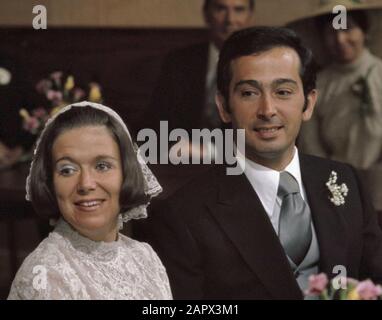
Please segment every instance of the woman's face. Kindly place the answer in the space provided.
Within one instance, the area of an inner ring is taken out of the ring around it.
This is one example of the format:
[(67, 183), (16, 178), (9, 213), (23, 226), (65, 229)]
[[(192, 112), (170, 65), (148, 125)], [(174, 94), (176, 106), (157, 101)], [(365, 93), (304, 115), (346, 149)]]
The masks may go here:
[(117, 216), (120, 211), (119, 198), (123, 177), (119, 147), (109, 130), (104, 126), (85, 126), (65, 131), (57, 137), (53, 145), (52, 155), (53, 165), (53, 183), (58, 206), (61, 214), (68, 223), (84, 236), (96, 241), (115, 241), (117, 233)]
[(324, 37), (326, 45), (331, 55), (338, 63), (345, 64), (353, 62), (361, 55), (364, 48), (365, 40), (365, 35), (361, 28), (349, 17), (348, 22), (348, 29), (342, 30), (335, 30), (331, 24), (326, 25), (324, 29)]

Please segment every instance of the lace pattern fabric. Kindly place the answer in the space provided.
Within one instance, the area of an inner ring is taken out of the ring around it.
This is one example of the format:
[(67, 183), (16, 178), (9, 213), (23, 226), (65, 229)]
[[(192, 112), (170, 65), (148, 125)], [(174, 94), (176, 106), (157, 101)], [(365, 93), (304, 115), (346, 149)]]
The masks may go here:
[(74, 230), (62, 218), (52, 233), (25, 260), (14, 279), (8, 299), (80, 299), (105, 300), (126, 299), (137, 300), (172, 299), (168, 278), (164, 267), (157, 255), (148, 244), (139, 242), (120, 234), (117, 241), (109, 243), (105, 242), (96, 242), (84, 237)]

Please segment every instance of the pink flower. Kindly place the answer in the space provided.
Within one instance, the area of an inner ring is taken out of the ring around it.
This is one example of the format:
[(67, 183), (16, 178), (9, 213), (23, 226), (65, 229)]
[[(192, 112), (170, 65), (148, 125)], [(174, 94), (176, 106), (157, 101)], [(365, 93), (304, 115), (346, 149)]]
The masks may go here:
[(85, 91), (79, 88), (76, 88), (74, 89), (73, 98), (75, 102), (82, 100), (85, 96)]
[(381, 286), (377, 285), (376, 285), (370, 280), (366, 280), (361, 282), (357, 285), (356, 290), (361, 300), (375, 300), (380, 296), (382, 295), (382, 290)]
[(347, 286), (357, 286), (359, 283), (359, 281), (353, 278), (349, 278), (351, 277), (347, 278), (346, 277), (346, 282)]
[(37, 92), (39, 92), (41, 94), (46, 94), (46, 92), (50, 89), (52, 85), (51, 81), (50, 81), (46, 79), (42, 79), (37, 83), (36, 88)]
[(304, 293), (307, 295), (312, 295), (317, 296), (323, 293), (323, 292), (326, 288), (328, 284), (328, 279), (326, 275), (327, 274), (322, 273), (315, 275), (311, 275), (309, 278), (309, 285), (308, 290)]
[(27, 131), (32, 132), (30, 133), (35, 133), (38, 128), (39, 128), (40, 124), (40, 123), (36, 117), (29, 117), (28, 120), (24, 121), (23, 126), (23, 128)]
[(40, 108), (34, 109), (32, 112), (33, 115), (38, 118), (43, 118), (47, 116), (47, 113), (45, 109), (41, 107)]
[(57, 72), (54, 72), (50, 74), (50, 78), (54, 81), (57, 86), (61, 86), (61, 79), (63, 75), (63, 72), (59, 71), (55, 71)]

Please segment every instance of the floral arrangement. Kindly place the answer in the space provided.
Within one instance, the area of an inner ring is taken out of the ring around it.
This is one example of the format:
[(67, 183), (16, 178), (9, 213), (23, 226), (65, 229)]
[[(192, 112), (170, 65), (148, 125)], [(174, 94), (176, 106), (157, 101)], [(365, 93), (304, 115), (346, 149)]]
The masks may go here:
[(344, 182), (340, 185), (337, 184), (337, 173), (333, 170), (330, 175), (329, 179), (326, 185), (331, 193), (332, 196), (329, 198), (332, 203), (336, 206), (344, 205), (345, 203), (345, 198), (348, 194), (349, 190), (346, 184)]
[(92, 102), (102, 103), (102, 98), (101, 89), (98, 83), (90, 82), (86, 91), (76, 85), (74, 77), (71, 75), (64, 75), (62, 71), (57, 71), (50, 74), (49, 77), (41, 80), (37, 83), (36, 88), (37, 92), (45, 96), (49, 104), (49, 108), (40, 107), (33, 110), (29, 113), (26, 109), (21, 109), (19, 113), (23, 119), (23, 129), (34, 135), (39, 134), (44, 126), (47, 120), (63, 107), (70, 104), (86, 99)]
[(305, 293), (306, 296), (317, 296), (321, 300), (331, 300), (335, 299), (344, 300), (376, 300), (382, 298), (382, 289), (380, 285), (375, 285), (371, 280), (359, 281), (351, 278), (337, 277), (330, 281), (329, 281), (325, 273), (321, 273), (316, 275), (311, 275), (309, 278), (309, 285), (308, 289)]

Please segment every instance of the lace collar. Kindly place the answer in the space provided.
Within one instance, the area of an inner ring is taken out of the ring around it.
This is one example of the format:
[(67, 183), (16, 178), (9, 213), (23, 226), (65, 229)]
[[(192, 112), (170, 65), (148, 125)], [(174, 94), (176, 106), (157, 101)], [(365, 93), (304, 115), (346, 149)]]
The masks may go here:
[(124, 236), (119, 233), (118, 236), (118, 240), (113, 242), (95, 241), (92, 240), (83, 236), (79, 233), (62, 218), (60, 218), (54, 230), (54, 232), (65, 239), (76, 252), (81, 255), (86, 255), (88, 259), (90, 257), (96, 260), (105, 261), (109, 261), (113, 260), (117, 257), (119, 253), (119, 249), (122, 245)]

